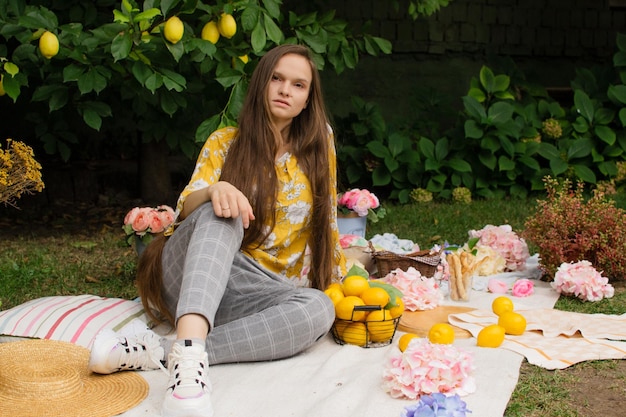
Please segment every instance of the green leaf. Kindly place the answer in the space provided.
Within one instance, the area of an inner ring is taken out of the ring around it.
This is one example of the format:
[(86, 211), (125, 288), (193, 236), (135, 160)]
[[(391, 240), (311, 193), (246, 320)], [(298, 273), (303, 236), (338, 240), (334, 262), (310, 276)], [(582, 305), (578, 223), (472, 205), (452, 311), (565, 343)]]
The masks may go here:
[(618, 67), (622, 67), (626, 66), (626, 51), (618, 51), (613, 57), (613, 62), (614, 66)]
[(589, 124), (593, 124), (594, 118), (594, 108), (592, 103), (588, 95), (584, 91), (580, 90), (576, 90), (574, 94), (574, 102), (576, 110), (582, 117), (584, 117)]
[(145, 21), (149, 21), (153, 19), (154, 17), (159, 16), (161, 15), (161, 11), (159, 9), (155, 8), (150, 8), (152, 9), (149, 9), (139, 13), (132, 18), (136, 22)]
[(373, 36), (372, 38), (376, 43), (380, 49), (384, 54), (391, 54), (392, 52), (392, 44), (389, 40), (379, 37)]
[(567, 163), (561, 159), (551, 159), (549, 162), (550, 168), (555, 176), (561, 175), (562, 174), (567, 171), (568, 167)]
[(129, 23), (130, 21), (130, 17), (119, 10), (115, 9), (116, 10), (113, 10), (114, 19), (113, 17), (114, 22), (119, 23)]
[(136, 61), (132, 66), (131, 70), (136, 80), (143, 86), (144, 86), (147, 80), (150, 76), (154, 74), (153, 70), (148, 66), (144, 63), (140, 61)]
[(126, 31), (114, 37), (111, 46), (111, 53), (114, 59), (114, 62), (127, 58), (131, 50), (132, 46), (132, 41), (131, 37)]
[(63, 89), (56, 90), (51, 96), (49, 100), (49, 111), (51, 112), (63, 108), (67, 104), (68, 100), (68, 93), (67, 88), (61, 88)]
[(568, 150), (567, 155), (569, 160), (577, 158), (582, 158), (590, 155), (593, 148), (593, 142), (589, 139), (578, 139), (572, 143)]
[(283, 38), (283, 34), (281, 30), (272, 19), (268, 14), (264, 14), (264, 20), (265, 30), (267, 34), (267, 37), (275, 43), (280, 44)]
[(589, 131), (589, 124), (585, 118), (581, 116), (578, 116), (574, 122), (573, 121), (572, 126), (576, 132), (581, 133), (585, 133)]
[(245, 32), (251, 32), (259, 22), (260, 10), (257, 8), (250, 7), (246, 7), (243, 11), (241, 15), (240, 20), (242, 28)]
[(499, 93), (506, 92), (510, 84), (510, 77), (506, 75), (502, 74), (500, 75), (495, 76), (494, 81), (494, 92)]
[(183, 42), (181, 41), (174, 44), (168, 41), (164, 41), (167, 48), (170, 52), (174, 58), (176, 62), (180, 61), (181, 57), (183, 56), (185, 51), (184, 50)]
[(492, 171), (495, 170), (496, 164), (497, 164), (497, 160), (496, 156), (489, 152), (481, 152), (479, 155), (479, 159), (484, 166), (488, 168)]
[(505, 123), (511, 120), (514, 110), (513, 106), (508, 103), (502, 102), (496, 102), (489, 108), (488, 113), (488, 119), (493, 125), (497, 126)]
[(594, 132), (601, 140), (609, 145), (613, 145), (616, 140), (616, 134), (610, 127), (601, 125), (594, 126)]
[(454, 170), (458, 172), (470, 172), (472, 171), (471, 166), (469, 163), (459, 158), (449, 158), (451, 159), (447, 160), (447, 165)]
[(15, 64), (11, 62), (8, 61), (4, 63), (3, 67), (7, 74), (11, 75), (11, 77), (13, 77), (19, 73), (19, 67)]
[(75, 64), (71, 64), (64, 67), (63, 70), (63, 81), (66, 82), (77, 81), (80, 75), (82, 75), (85, 71), (85, 67)]
[(465, 137), (469, 138), (478, 139), (482, 137), (484, 133), (483, 131), (476, 122), (476, 121), (472, 119), (469, 119), (465, 121), (464, 125)]
[(464, 105), (464, 107), (469, 116), (475, 119), (479, 122), (482, 122), (486, 117), (486, 113), (484, 107), (473, 97), (469, 96), (465, 96), (462, 98)]
[(622, 84), (618, 85), (610, 85), (607, 91), (607, 95), (609, 99), (615, 103), (620, 104), (626, 104), (626, 86)]
[(375, 156), (382, 159), (391, 156), (389, 150), (385, 145), (380, 142), (376, 141), (369, 141), (366, 146), (369, 151)]
[(213, 132), (218, 129), (220, 121), (220, 114), (217, 114), (203, 121), (196, 130), (195, 138), (195, 142), (200, 143), (204, 143)]
[(374, 186), (384, 186), (388, 185), (391, 181), (391, 176), (389, 172), (383, 167), (378, 166), (373, 172), (372, 175), (372, 182)]
[(422, 137), (419, 142), (419, 148), (423, 155), (428, 159), (435, 159), (435, 156), (434, 152), (435, 146), (433, 142), (429, 139), (425, 137)]
[(515, 169), (515, 162), (506, 156), (502, 154), (499, 158), (498, 162), (499, 170), (502, 171), (510, 171)]
[(626, 107), (621, 109), (620, 108), (618, 115), (619, 115), (619, 119), (622, 125), (622, 127), (626, 127)]
[(481, 71), (480, 69), (479, 77), (481, 84), (485, 90), (489, 93), (493, 93), (495, 90), (495, 77), (491, 69), (486, 66), (482, 66)]
[(161, 0), (161, 9), (163, 13), (164, 16), (167, 16), (170, 11), (171, 10), (181, 1), (179, 0)]
[(596, 176), (592, 170), (586, 166), (582, 165), (574, 165), (574, 172), (578, 178), (579, 178), (585, 182), (593, 184), (597, 183), (596, 182)]
[(479, 103), (483, 103), (486, 99), (486, 96), (481, 88), (470, 88), (468, 92), (468, 95), (476, 99)]
[(84, 109), (83, 112), (83, 119), (87, 125), (96, 130), (99, 131), (101, 127), (102, 121), (101, 117), (100, 116), (97, 112), (91, 109)]
[(597, 109), (594, 116), (595, 121), (595, 125), (606, 125), (610, 124), (613, 120), (615, 115), (615, 111), (609, 108), (602, 107)]
[(254, 28), (251, 34), (251, 44), (254, 52), (259, 53), (264, 50), (266, 43), (267, 43), (266, 32), (261, 22), (259, 22)]
[(263, 0), (263, 5), (269, 14), (273, 19), (279, 19), (280, 17), (280, 6), (282, 2), (283, 1), (271, 0)]

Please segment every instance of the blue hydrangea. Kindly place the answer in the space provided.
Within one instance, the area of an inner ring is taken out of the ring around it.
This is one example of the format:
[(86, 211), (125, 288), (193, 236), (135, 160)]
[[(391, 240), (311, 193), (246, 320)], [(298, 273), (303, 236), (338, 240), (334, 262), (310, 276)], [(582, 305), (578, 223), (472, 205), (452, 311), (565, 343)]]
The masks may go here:
[(413, 405), (406, 406), (400, 417), (466, 417), (466, 414), (471, 412), (467, 407), (466, 403), (456, 394), (452, 396), (447, 396), (440, 393), (433, 393), (433, 394), (421, 396), (419, 402)]

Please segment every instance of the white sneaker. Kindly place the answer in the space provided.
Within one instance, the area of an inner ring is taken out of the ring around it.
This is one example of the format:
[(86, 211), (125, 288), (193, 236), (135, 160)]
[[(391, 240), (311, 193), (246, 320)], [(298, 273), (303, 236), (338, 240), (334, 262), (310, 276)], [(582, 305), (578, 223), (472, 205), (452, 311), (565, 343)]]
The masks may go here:
[(129, 370), (146, 370), (165, 369), (161, 361), (164, 359), (164, 350), (160, 344), (160, 337), (146, 326), (141, 320), (135, 319), (117, 333), (110, 329), (105, 329), (99, 332), (94, 341), (91, 351), (89, 365), (89, 370), (101, 374), (109, 374), (120, 371)]
[(172, 350), (168, 357), (168, 366), (170, 377), (165, 399), (162, 408), (162, 417), (211, 417), (214, 413), (210, 397), (211, 385), (208, 376), (208, 356), (203, 346), (199, 345), (192, 345), (191, 341), (185, 340), (185, 347), (177, 343), (173, 345)]

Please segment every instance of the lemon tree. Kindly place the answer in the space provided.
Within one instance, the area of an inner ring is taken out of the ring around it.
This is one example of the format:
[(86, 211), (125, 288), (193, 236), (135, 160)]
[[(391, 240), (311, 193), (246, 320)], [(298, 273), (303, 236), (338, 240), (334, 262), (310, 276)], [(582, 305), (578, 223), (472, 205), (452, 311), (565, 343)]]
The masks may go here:
[(213, 1), (187, 0), (110, 0), (47, 2), (13, 0), (0, 3), (0, 72), (4, 94), (0, 102), (1, 113), (19, 115), (18, 120), (28, 120), (29, 138), (38, 139), (47, 153), (57, 155), (67, 162), (73, 155), (88, 158), (87, 152), (97, 152), (105, 148), (118, 153), (133, 152), (145, 162), (140, 173), (144, 199), (159, 199), (172, 189), (167, 158), (170, 153), (182, 154), (193, 161), (209, 133), (222, 126), (235, 124), (244, 99), (250, 74), (259, 58), (277, 44), (298, 43), (310, 46), (319, 69), (329, 68), (339, 73), (356, 67), (362, 55), (391, 54), (391, 43), (385, 39), (356, 31), (335, 17), (335, 10), (298, 14), (284, 7), (282, 0), (217, 0)]

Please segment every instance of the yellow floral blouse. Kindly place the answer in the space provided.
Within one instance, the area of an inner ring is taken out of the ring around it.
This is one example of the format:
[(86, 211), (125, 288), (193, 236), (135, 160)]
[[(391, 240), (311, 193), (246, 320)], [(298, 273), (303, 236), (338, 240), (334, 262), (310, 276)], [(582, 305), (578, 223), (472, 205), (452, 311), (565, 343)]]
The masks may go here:
[[(309, 180), (299, 166), (295, 157), (289, 153), (285, 153), (276, 161), (276, 171), (279, 184), (276, 206), (277, 211), (275, 227), (266, 240), (257, 248), (245, 253), (268, 269), (295, 281), (296, 285), (309, 286), (306, 277), (308, 257), (306, 254), (307, 244), (310, 234), (309, 224), (311, 219), (312, 197)], [(179, 197), (176, 209), (177, 216), (181, 211), (186, 197), (192, 192), (206, 187), (219, 181), (223, 164), (230, 146), (238, 131), (236, 127), (227, 127), (213, 132), (203, 146), (190, 181)], [(334, 210), (331, 221), (333, 237), (335, 242), (335, 262), (337, 266), (333, 280), (337, 282), (346, 272), (345, 258), (339, 240), (339, 234), (336, 222), (336, 156), (331, 130), (329, 140), (329, 149), (331, 192), (330, 196)]]

